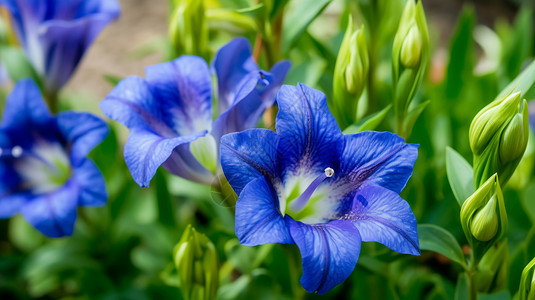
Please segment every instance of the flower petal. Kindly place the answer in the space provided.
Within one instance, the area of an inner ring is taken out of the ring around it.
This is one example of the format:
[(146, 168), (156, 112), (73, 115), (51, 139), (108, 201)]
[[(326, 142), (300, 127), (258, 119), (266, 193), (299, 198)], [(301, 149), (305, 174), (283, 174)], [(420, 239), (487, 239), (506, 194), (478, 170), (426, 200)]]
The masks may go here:
[(35, 196), (27, 201), (25, 205), (21, 208), (21, 213), (27, 221), (42, 233), (50, 237), (59, 237), (72, 235), (76, 218), (76, 209), (78, 202), (78, 196), (79, 190), (76, 184), (69, 180), (65, 185), (56, 191)]
[(179, 135), (185, 135), (204, 130), (210, 130), (212, 121), (211, 75), (207, 64), (202, 58), (188, 55), (184, 55), (172, 61), (152, 66), (146, 67), (146, 80), (152, 92), (155, 99), (160, 104), (160, 112), (166, 123), (170, 125)]
[(345, 136), (346, 141), (344, 151), (341, 157), (340, 168), (340, 178), (345, 178), (352, 182), (355, 187), (361, 185), (365, 182), (373, 183), (391, 190), (399, 194), (406, 184), (412, 173), (414, 164), (417, 158), (418, 153), (417, 149), (418, 145), (410, 144), (406, 144), (402, 138), (392, 133), (386, 132), (377, 132), (367, 131), (359, 133)]
[(0, 127), (18, 131), (33, 129), (44, 127), (51, 122), (52, 117), (44, 101), (39, 88), (33, 80), (29, 79), (25, 79), (18, 82), (11, 93), (7, 97), (6, 105)]
[(359, 256), (361, 245), (361, 238), (358, 231), (350, 222), (340, 221), (332, 221), (326, 224), (316, 225), (310, 225), (295, 221), (290, 217), (286, 215), (285, 220), (290, 229), (291, 235), (301, 251), (303, 270), (303, 275), (301, 279), (301, 283), (308, 292), (316, 292), (320, 294), (324, 294), (345, 280), (352, 272), (356, 265)]
[(104, 179), (100, 171), (92, 161), (88, 159), (84, 159), (73, 171), (73, 177), (80, 188), (79, 199), (79, 205), (96, 207), (106, 205), (107, 193)]
[(124, 149), (124, 154), (126, 163), (136, 183), (142, 187), (148, 187), (150, 181), (154, 175), (158, 167), (168, 159), (177, 146), (191, 142), (202, 136), (206, 135), (206, 131), (194, 133), (190, 135), (167, 138), (158, 135), (151, 131), (136, 128), (131, 131)]
[(280, 61), (271, 68), (269, 72), (260, 71), (265, 82), (269, 84), (260, 90), (260, 95), (264, 100), (266, 106), (271, 106), (275, 99), (276, 95), (286, 76), (292, 64), (288, 61)]
[(252, 129), (237, 133), (227, 134), (221, 138), (221, 164), (225, 175), (235, 192), (239, 195), (247, 184), (257, 178), (261, 177), (265, 177), (269, 179), (275, 179), (276, 175), (277, 165), (276, 161), (278, 138), (276, 133), (270, 130), (264, 129)]
[[(244, 98), (237, 95), (248, 95), (256, 86), (256, 81), (243, 81), (248, 74), (259, 69), (257, 64), (252, 58), (250, 45), (248, 40), (242, 37), (237, 37), (219, 49), (214, 58), (212, 66), (218, 80), (218, 112), (220, 115), (231, 107), (237, 99)], [(247, 87), (248, 88), (244, 88), (244, 83)], [(250, 84), (245, 84), (246, 82)]]
[(0, 219), (7, 218), (8, 218), (14, 215), (19, 212), (21, 207), (23, 206), (26, 201), (27, 197), (23, 195), (19, 194), (15, 194), (6, 196), (4, 196), (0, 194)]
[(374, 185), (366, 185), (361, 187), (354, 197), (353, 206), (350, 212), (343, 217), (342, 219), (351, 220), (360, 233), (363, 241), (374, 241), (382, 244), (399, 253), (416, 255), (420, 254), (416, 219), (408, 203), (404, 200), (396, 193), (382, 187)]
[(270, 243), (293, 243), (293, 240), (289, 233), (284, 220), (278, 208), (279, 204), (276, 194), (264, 177), (260, 177), (247, 184), (240, 195), (236, 205), (236, 222), (235, 226), (236, 234), (241, 244), (248, 246), (252, 246)]
[(71, 156), (71, 162), (75, 165), (84, 160), (91, 150), (104, 140), (108, 133), (108, 127), (101, 119), (88, 113), (64, 112), (57, 115), (58, 126), (60, 131), (70, 145), (71, 149), (70, 158)]
[(168, 172), (191, 181), (203, 184), (210, 185), (214, 184), (215, 180), (217, 179), (214, 174), (201, 164), (199, 162), (193, 155), (190, 150), (190, 145), (189, 144), (182, 144), (175, 148), (169, 157), (162, 165)]
[[(328, 109), (325, 95), (321, 92), (308, 87), (299, 83), (296, 87), (285, 85), (281, 87), (277, 96), (279, 110), (276, 121), (276, 130), (280, 139), (278, 150), (282, 172), (298, 172), (303, 169), (313, 174), (322, 171), (327, 167), (337, 169), (343, 145), (343, 136), (334, 118)], [(286, 177), (286, 173), (282, 176)]]

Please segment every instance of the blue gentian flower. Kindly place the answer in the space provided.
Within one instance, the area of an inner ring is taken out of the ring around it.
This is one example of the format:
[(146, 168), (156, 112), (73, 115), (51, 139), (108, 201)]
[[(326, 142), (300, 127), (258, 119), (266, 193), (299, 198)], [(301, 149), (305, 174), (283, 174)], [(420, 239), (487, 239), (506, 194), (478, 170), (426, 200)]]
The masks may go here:
[(303, 268), (302, 285), (309, 292), (325, 293), (346, 279), (352, 272), (357, 262), (362, 241), (373, 241), (381, 243), (397, 252), (416, 255), (420, 253), (415, 218), (408, 203), (398, 196), (411, 175), (417, 156), (417, 146), (405, 143), (403, 139), (392, 133), (366, 132), (350, 135), (343, 135), (328, 108), (324, 94), (299, 83), (298, 87), (282, 86), (277, 96), (279, 110), (276, 120), (276, 132), (265, 129), (252, 129), (226, 135), (221, 138), (221, 161), (224, 174), (238, 195), (235, 224), (236, 234), (242, 244), (249, 246), (271, 243), (297, 244), (301, 252)]
[(529, 118), (529, 122), (532, 129), (535, 130), (535, 100), (533, 100), (529, 102), (528, 106)]
[(32, 80), (21, 80), (15, 87), (13, 91), (8, 97), (0, 128), (0, 218), (7, 218), (20, 212), (28, 222), (45, 235), (52, 237), (60, 237), (72, 234), (75, 220), (77, 206), (100, 206), (106, 203), (107, 196), (104, 179), (98, 169), (91, 160), (85, 157), (91, 150), (104, 139), (108, 132), (106, 124), (98, 118), (87, 113), (63, 112), (54, 117), (50, 114), (37, 85)]
[(220, 170), (218, 154), (220, 136), (227, 133), (244, 130), (255, 126), (265, 109), (273, 104), (276, 91), (280, 86), (290, 66), (289, 62), (284, 61), (277, 64), (269, 72), (261, 71), (252, 59), (250, 45), (245, 38), (236, 38), (220, 49), (213, 62), (213, 71), (218, 79), (218, 118), (212, 123), (212, 77), (208, 65), (201, 57), (185, 55), (169, 62), (147, 67), (145, 79), (135, 76), (128, 77), (121, 81), (101, 103), (100, 107), (107, 116), (122, 123), (130, 129), (130, 134), (124, 149), (125, 160), (135, 181), (142, 187), (148, 186), (157, 169), (161, 165), (171, 173), (189, 180), (205, 184), (218, 184), (215, 180)]
[(15, 32), (30, 61), (43, 81), (46, 92), (50, 94), (55, 93), (68, 81), (85, 52), (98, 35), (108, 24), (119, 16), (120, 8), (117, 0), (0, 0), (0, 5), (6, 7), (12, 17)]

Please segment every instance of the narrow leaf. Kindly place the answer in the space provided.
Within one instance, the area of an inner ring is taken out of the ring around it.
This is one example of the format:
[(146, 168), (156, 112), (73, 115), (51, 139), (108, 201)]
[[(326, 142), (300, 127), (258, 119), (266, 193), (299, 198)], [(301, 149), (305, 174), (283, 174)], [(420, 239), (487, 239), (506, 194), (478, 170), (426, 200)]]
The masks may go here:
[(470, 164), (457, 152), (453, 149), (447, 146), (446, 153), (446, 167), (448, 180), (452, 189), (454, 196), (461, 207), (465, 200), (469, 197), (475, 192), (473, 182), (473, 170)]
[(529, 91), (535, 82), (535, 59), (529, 66), (525, 68), (523, 72), (516, 77), (507, 87), (502, 90), (497, 98), (500, 98), (515, 91), (520, 91), (522, 95)]
[(420, 249), (425, 250), (433, 251), (443, 255), (448, 258), (466, 268), (465, 259), (461, 248), (457, 241), (452, 234), (441, 227), (430, 224), (418, 225), (418, 234), (420, 242)]
[(370, 130), (374, 130), (381, 124), (391, 107), (390, 104), (383, 109), (368, 116), (362, 120), (356, 123), (351, 125), (344, 130), (344, 134), (353, 134), (364, 131)]

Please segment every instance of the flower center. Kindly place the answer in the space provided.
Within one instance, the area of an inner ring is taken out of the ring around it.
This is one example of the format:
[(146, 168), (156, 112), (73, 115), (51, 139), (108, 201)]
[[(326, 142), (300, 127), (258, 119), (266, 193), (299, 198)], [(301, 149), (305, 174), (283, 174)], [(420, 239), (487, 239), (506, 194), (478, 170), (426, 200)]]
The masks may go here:
[(25, 190), (29, 190), (36, 194), (46, 193), (55, 190), (60, 187), (68, 180), (71, 175), (70, 160), (62, 147), (57, 143), (40, 143), (29, 149), (24, 149), (20, 146), (15, 146), (10, 149), (0, 149), (0, 157), (12, 159), (13, 167), (18, 174), (21, 180), (20, 186)]
[(328, 178), (332, 177), (334, 174), (334, 170), (329, 167), (325, 169), (323, 173), (313, 180), (303, 193), (290, 204), (290, 209), (294, 212), (300, 212), (304, 208), (315, 191), (322, 182)]

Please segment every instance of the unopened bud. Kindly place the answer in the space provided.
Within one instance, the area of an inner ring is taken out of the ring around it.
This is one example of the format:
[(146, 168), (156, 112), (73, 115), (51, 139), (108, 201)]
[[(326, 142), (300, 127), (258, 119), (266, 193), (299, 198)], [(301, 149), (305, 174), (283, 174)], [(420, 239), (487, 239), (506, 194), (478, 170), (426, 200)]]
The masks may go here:
[(422, 40), (421, 35), (415, 23), (409, 31), (403, 42), (400, 59), (403, 66), (407, 68), (415, 68), (419, 65), (421, 57)]
[(218, 259), (217, 252), (213, 243), (203, 234), (198, 233), (190, 224), (184, 232), (179, 243), (175, 246), (174, 253), (174, 260), (179, 279), (181, 291), (185, 300), (197, 299), (212, 300), (216, 298), (218, 283)]
[(462, 228), (470, 245), (473, 248), (476, 258), (480, 259), (490, 247), (494, 245), (505, 233), (508, 223), (503, 197), (499, 183), (498, 175), (494, 174), (462, 204), (460, 216)]
[(526, 266), (523, 271), (521, 277), (520, 285), (519, 290), (519, 300), (531, 300), (535, 299), (535, 258), (533, 258)]

